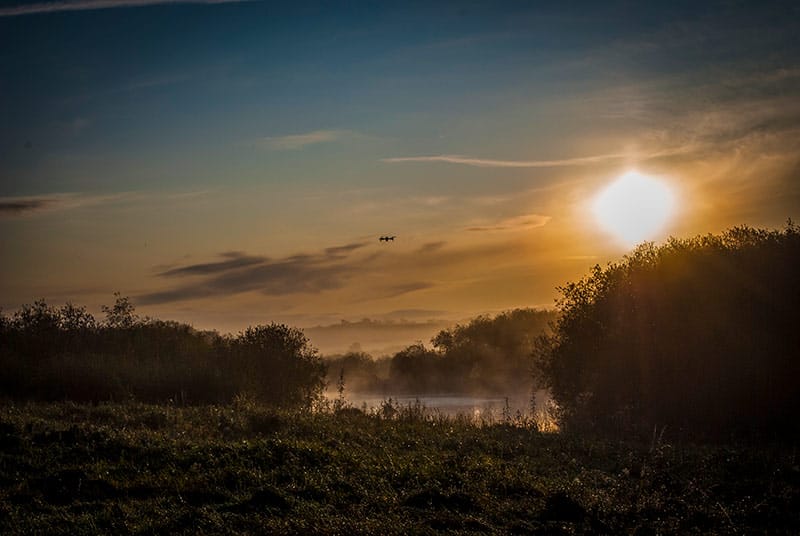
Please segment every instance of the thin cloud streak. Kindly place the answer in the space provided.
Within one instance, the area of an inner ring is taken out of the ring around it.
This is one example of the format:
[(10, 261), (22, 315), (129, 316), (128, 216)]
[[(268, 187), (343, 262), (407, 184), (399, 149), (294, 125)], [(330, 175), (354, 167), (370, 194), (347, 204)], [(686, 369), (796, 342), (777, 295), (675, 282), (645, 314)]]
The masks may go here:
[(418, 281), (416, 282), (412, 282), (391, 286), (385, 289), (381, 298), (391, 298), (410, 293), (431, 288), (434, 287), (434, 284), (422, 281)]
[[(220, 253), (218, 260), (181, 266), (160, 271), (156, 276), (170, 283), (164, 288), (137, 296), (136, 302), (145, 305), (152, 305), (214, 297), (227, 297), (250, 292), (273, 298), (295, 295), (312, 295), (348, 288), (353, 302), (369, 302), (378, 299), (389, 299), (416, 292), (441, 287), (441, 281), (451, 281), (447, 274), (457, 267), (478, 267), (486, 265), (487, 260), (505, 256), (512, 247), (507, 242), (449, 251), (445, 242), (431, 242), (414, 249), (395, 252), (372, 253), (371, 242), (358, 242), (275, 259), (241, 252)], [(424, 280), (417, 278), (419, 273), (427, 274)]]
[(56, 210), (65, 210), (96, 205), (133, 198), (134, 194), (130, 192), (105, 195), (90, 195), (78, 193), (54, 193), (37, 196), (15, 197), (0, 197), (0, 216), (25, 216), (30, 214)]
[(530, 161), (477, 158), (460, 155), (435, 155), (385, 158), (380, 161), (387, 163), (417, 163), (438, 162), (465, 165), (477, 167), (514, 168), (546, 168), (576, 166), (581, 166), (617, 160), (627, 159), (634, 161), (639, 161), (678, 154), (687, 152), (688, 148), (677, 148), (639, 156), (628, 153), (618, 153), (554, 160), (534, 160)]
[(107, 194), (92, 194), (77, 192), (57, 192), (32, 196), (18, 196), (0, 197), (0, 217), (22, 217), (35, 214), (57, 211), (78, 209), (118, 203), (151, 202), (155, 199), (180, 201), (204, 196), (213, 192), (215, 190), (200, 190), (196, 191), (166, 193), (139, 191), (132, 191)]
[[(423, 243), (415, 247), (381, 249), (372, 241), (348, 244), (277, 258), (242, 252), (221, 253), (214, 259), (183, 264), (155, 273), (157, 287), (134, 296), (134, 304), (152, 306), (184, 302), (180, 307), (192, 307), (188, 302), (204, 300), (210, 305), (231, 300), (263, 300), (284, 318), (289, 309), (310, 311), (318, 308), (342, 307), (352, 312), (357, 309), (364, 311), (371, 307), (382, 309), (386, 299), (401, 307), (414, 306), (422, 300), (437, 299), (455, 292), (474, 292), (482, 299), (488, 299), (489, 285), (500, 284), (500, 293), (508, 299), (519, 300), (535, 291), (531, 288), (542, 287), (546, 293), (558, 281), (528, 283), (532, 274), (539, 273), (538, 263), (530, 250), (533, 245), (528, 238), (503, 235), (497, 240), (454, 246), (440, 242)], [(514, 281), (524, 286), (513, 290)], [(497, 271), (507, 270), (508, 279)]]
[(169, 4), (220, 4), (248, 2), (253, 0), (82, 0), (72, 2), (66, 1), (37, 3), (0, 8), (0, 17), (10, 17), (26, 15), (51, 13), (69, 11), (82, 11), (121, 8), (142, 7)]
[(331, 142), (341, 138), (347, 131), (337, 130), (317, 130), (306, 133), (290, 135), (260, 138), (256, 140), (256, 144), (272, 150), (287, 151), (300, 149), (310, 145)]
[(233, 269), (245, 267), (263, 263), (268, 261), (268, 258), (257, 256), (247, 256), (238, 252), (229, 252), (221, 255), (229, 260), (217, 262), (196, 264), (164, 271), (159, 274), (160, 276), (167, 277), (195, 275), (209, 275), (227, 271)]
[(313, 294), (340, 288), (360, 270), (360, 261), (350, 258), (355, 251), (365, 247), (367, 243), (353, 243), (327, 248), (321, 252), (312, 254), (300, 254), (274, 260), (261, 256), (252, 256), (237, 252), (229, 252), (219, 255), (225, 259), (215, 262), (194, 264), (171, 269), (158, 273), (160, 277), (170, 278), (200, 275), (201, 279), (167, 290), (150, 293), (139, 297), (140, 303), (153, 304), (187, 300), (220, 295), (232, 295), (256, 290), (267, 296), (281, 296), (300, 293)]
[(535, 214), (530, 214), (507, 219), (492, 225), (475, 226), (467, 228), (467, 231), (476, 232), (499, 231), (503, 231), (526, 230), (544, 226), (551, 220), (550, 216)]
[(5, 199), (0, 199), (0, 215), (20, 215), (45, 209), (58, 201), (52, 198), (7, 198)]
[(522, 161), (514, 160), (501, 160), (467, 157), (469, 156), (442, 154), (444, 155), (417, 156), (385, 158), (380, 161), (388, 163), (418, 163), (437, 162), (466, 165), (477, 167), (526, 168), (541, 168), (582, 165), (624, 158), (623, 154), (602, 155), (561, 160)]

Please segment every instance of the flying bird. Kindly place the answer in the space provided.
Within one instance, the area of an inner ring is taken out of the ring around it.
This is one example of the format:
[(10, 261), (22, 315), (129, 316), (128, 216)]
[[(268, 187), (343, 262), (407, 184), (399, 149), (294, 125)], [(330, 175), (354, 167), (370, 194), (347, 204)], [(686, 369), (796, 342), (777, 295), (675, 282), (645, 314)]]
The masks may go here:
[(379, 241), (383, 242), (394, 241), (395, 237), (394, 235), (392, 236), (381, 236), (379, 239)]

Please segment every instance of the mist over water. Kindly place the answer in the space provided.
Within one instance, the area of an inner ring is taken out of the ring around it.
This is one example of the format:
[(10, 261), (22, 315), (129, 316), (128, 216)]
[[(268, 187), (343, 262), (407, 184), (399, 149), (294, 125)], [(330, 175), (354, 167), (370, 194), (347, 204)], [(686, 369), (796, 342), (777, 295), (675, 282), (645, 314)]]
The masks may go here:
[[(554, 312), (532, 309), (515, 309), (493, 317), (481, 316), (442, 330), (430, 339), (430, 347), (418, 341), (392, 355), (376, 359), (364, 352), (351, 351), (343, 355), (327, 356), (326, 396), (330, 400), (344, 402), (358, 409), (379, 410), (391, 399), (391, 404), (402, 407), (408, 406), (424, 408), (428, 412), (449, 416), (464, 415), (483, 418), (529, 416), (535, 381), (531, 371), (534, 340), (549, 329), (550, 322), (556, 318)], [(537, 394), (537, 407), (547, 398)]]
[[(531, 397), (520, 393), (513, 396), (486, 396), (465, 394), (427, 393), (414, 394), (402, 393), (345, 393), (345, 403), (355, 408), (364, 410), (368, 413), (378, 411), (388, 403), (401, 408), (410, 407), (420, 407), (430, 414), (451, 417), (463, 416), (491, 421), (500, 420), (507, 416), (531, 416)], [(537, 412), (545, 408), (550, 398), (548, 391), (540, 390), (536, 392), (535, 405)], [(325, 394), (328, 400), (335, 400), (338, 396), (336, 389), (329, 387)]]

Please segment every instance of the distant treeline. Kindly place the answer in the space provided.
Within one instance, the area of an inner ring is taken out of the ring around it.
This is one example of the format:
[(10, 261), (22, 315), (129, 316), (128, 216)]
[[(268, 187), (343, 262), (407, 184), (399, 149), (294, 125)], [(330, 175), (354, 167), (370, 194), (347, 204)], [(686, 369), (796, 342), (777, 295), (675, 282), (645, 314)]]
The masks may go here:
[(9, 317), (0, 314), (0, 397), (27, 400), (67, 400), (87, 402), (136, 400), (147, 402), (173, 402), (185, 404), (228, 402), (241, 395), (273, 405), (296, 406), (308, 405), (321, 394), (324, 384), (325, 366), (300, 330), (282, 325), (274, 324), (251, 327), (236, 336), (221, 336), (215, 332), (198, 331), (185, 324), (138, 317), (128, 298), (117, 295), (112, 307), (102, 307), (106, 318), (99, 322), (84, 308), (69, 303), (60, 308), (51, 307), (42, 300), (26, 305)]
[(532, 309), (516, 309), (494, 316), (479, 316), (467, 324), (440, 331), (431, 341), (432, 347), (427, 347), (421, 342), (411, 345), (390, 357), (377, 360), (362, 352), (352, 352), (328, 359), (329, 383), (334, 384), (342, 378), (348, 391), (378, 393), (460, 393), (506, 395), (530, 394), (533, 384), (531, 356), (536, 338), (547, 332), (556, 315), (551, 311)]
[(670, 240), (660, 247), (644, 243), (624, 259), (605, 268), (597, 267), (582, 280), (560, 287), (559, 318), (552, 334), (540, 338), (536, 351), (541, 382), (550, 388), (562, 411), (562, 425), (582, 430), (593, 429), (601, 431), (664, 430), (692, 437), (752, 434), (771, 437), (796, 436), (800, 430), (797, 410), (800, 406), (800, 327), (797, 320), (800, 301), (800, 231), (790, 222), (783, 232), (736, 227), (722, 234)]
[(70, 303), (57, 308), (40, 299), (8, 316), (0, 314), (0, 397), (22, 400), (67, 400), (83, 402), (135, 400), (145, 402), (171, 402), (183, 404), (226, 403), (241, 395), (272, 405), (297, 407), (310, 404), (321, 396), (326, 383), (334, 385), (344, 378), (348, 392), (357, 391), (379, 393), (459, 393), (510, 394), (529, 393), (532, 385), (531, 354), (536, 337), (544, 333), (555, 317), (552, 312), (520, 308), (491, 318), (485, 315), (437, 334), (428, 349), (421, 343), (414, 344), (388, 358), (373, 360), (369, 355), (356, 352), (323, 360), (300, 329), (274, 324), (251, 327), (235, 336), (224, 336), (212, 331), (199, 331), (186, 324), (139, 317), (129, 299), (116, 294), (115, 305), (102, 307), (105, 318), (99, 321), (84, 308)]

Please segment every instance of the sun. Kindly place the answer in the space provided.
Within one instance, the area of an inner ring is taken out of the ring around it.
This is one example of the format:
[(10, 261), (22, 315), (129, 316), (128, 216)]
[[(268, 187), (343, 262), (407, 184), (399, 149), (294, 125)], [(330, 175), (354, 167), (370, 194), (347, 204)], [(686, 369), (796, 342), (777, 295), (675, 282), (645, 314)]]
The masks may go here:
[(643, 241), (651, 239), (657, 235), (673, 215), (675, 207), (675, 196), (671, 189), (663, 182), (635, 171), (631, 171), (622, 175), (600, 192), (593, 201), (592, 208), (595, 217), (602, 227), (627, 247), (631, 247)]

